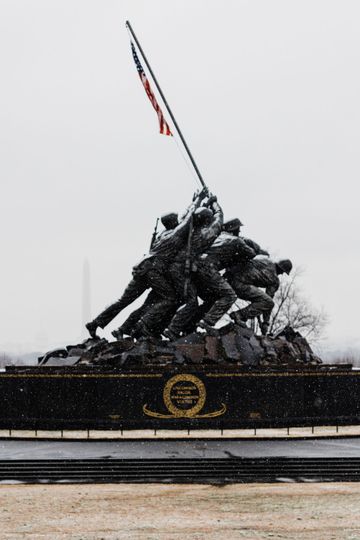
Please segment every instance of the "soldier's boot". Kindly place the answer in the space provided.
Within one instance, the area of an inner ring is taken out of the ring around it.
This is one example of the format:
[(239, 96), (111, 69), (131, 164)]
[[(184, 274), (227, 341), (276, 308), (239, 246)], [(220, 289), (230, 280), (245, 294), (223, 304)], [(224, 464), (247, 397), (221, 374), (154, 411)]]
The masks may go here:
[(231, 318), (235, 323), (236, 324), (243, 327), (246, 327), (246, 322), (247, 318), (243, 317), (241, 311), (242, 310), (240, 310), (230, 313), (230, 316)]
[(123, 339), (124, 333), (121, 327), (111, 332), (112, 335), (119, 341)]
[(148, 327), (144, 322), (143, 320), (140, 320), (135, 326), (132, 332), (131, 331), (131, 336), (136, 339), (144, 337), (154, 337), (153, 333), (151, 331)]
[(268, 332), (269, 326), (270, 325), (266, 322), (262, 322), (261, 324), (260, 322), (260, 329), (263, 336), (266, 336)]
[(96, 334), (96, 333), (98, 326), (98, 325), (95, 319), (94, 321), (91, 321), (85, 325), (90, 335), (93, 339), (97, 339), (98, 337)]
[(216, 329), (211, 325), (204, 320), (203, 319), (198, 322), (197, 327), (203, 330), (209, 335), (213, 336), (218, 335), (218, 333)]
[(165, 328), (167, 329), (163, 330), (162, 335), (167, 338), (171, 341), (176, 341), (179, 337), (179, 335), (172, 331), (170, 328)]

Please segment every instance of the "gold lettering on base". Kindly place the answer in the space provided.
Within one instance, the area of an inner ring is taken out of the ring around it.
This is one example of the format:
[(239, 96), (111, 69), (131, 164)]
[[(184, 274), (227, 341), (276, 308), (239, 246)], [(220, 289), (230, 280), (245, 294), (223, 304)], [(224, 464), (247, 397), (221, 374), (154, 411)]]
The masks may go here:
[(199, 414), (206, 402), (206, 389), (204, 384), (197, 376), (190, 374), (179, 374), (170, 378), (165, 385), (163, 392), (163, 401), (170, 414), (164, 414), (150, 410), (146, 403), (143, 407), (143, 412), (148, 416), (159, 418), (209, 418), (223, 415), (226, 411), (226, 405), (222, 403), (219, 410), (204, 414)]

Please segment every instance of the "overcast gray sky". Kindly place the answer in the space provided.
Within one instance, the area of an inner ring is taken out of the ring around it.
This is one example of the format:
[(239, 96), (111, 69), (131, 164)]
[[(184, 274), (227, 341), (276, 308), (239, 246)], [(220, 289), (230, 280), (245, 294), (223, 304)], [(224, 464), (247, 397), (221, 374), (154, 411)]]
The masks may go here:
[[(360, 3), (355, 0), (171, 0), (0, 0), (0, 223), (1, 245), (0, 317), (0, 348), (10, 350), (46, 349), (79, 339), (81, 328), (81, 287), (83, 259), (90, 259), (93, 315), (120, 295), (130, 276), (131, 268), (147, 250), (156, 216), (168, 210), (184, 210), (196, 184), (173, 139), (159, 136), (156, 115), (146, 97), (133, 64), (124, 20), (130, 19), (205, 178), (223, 206), (227, 218), (239, 216), (246, 226), (242, 231), (276, 255), (289, 258), (306, 269), (301, 285), (315, 306), (324, 308), (332, 319), (327, 333), (331, 341), (341, 344), (354, 343), (358, 335), (358, 316), (360, 261), (358, 238), (360, 219), (359, 205), (360, 87)], [(109, 329), (122, 321), (121, 315)]]

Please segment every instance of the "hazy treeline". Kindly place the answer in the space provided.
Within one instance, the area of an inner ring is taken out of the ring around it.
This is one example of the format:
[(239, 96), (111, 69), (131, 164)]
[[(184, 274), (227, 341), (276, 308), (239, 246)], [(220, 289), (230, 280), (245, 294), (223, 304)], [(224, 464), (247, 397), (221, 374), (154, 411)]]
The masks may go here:
[(34, 353), (28, 353), (19, 355), (6, 352), (0, 352), (0, 368), (10, 365), (37, 365), (37, 358), (41, 354), (36, 352)]

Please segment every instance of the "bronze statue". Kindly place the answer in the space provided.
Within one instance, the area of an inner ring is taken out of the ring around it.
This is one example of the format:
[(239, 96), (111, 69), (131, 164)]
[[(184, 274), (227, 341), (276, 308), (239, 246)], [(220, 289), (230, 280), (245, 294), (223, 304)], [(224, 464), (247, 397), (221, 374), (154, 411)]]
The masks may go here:
[[(199, 325), (206, 329), (215, 325), (218, 320), (223, 316), (235, 301), (236, 296), (231, 287), (219, 273), (216, 267), (202, 256), (220, 234), (223, 222), (223, 212), (215, 197), (211, 196), (207, 202), (207, 206), (197, 209), (194, 214), (192, 238), (190, 244), (178, 253), (170, 269), (170, 273), (179, 295), (183, 295), (184, 304), (178, 309), (169, 326), (164, 332), (165, 336), (175, 340), (184, 329), (188, 327), (198, 309), (198, 294), (195, 282), (202, 284), (212, 297), (212, 302), (207, 304), (209, 308)], [(189, 275), (185, 270), (187, 265), (189, 269)]]
[(152, 328), (157, 326), (164, 315), (172, 311), (176, 303), (176, 294), (172, 283), (167, 274), (168, 266), (178, 252), (186, 243), (193, 213), (207, 194), (206, 190), (202, 190), (195, 198), (182, 221), (177, 225), (177, 215), (171, 213), (172, 219), (168, 219), (169, 214), (163, 217), (163, 223), (165, 223), (165, 229), (152, 243), (151, 251), (132, 270), (133, 277), (120, 299), (108, 307), (86, 326), (91, 336), (96, 337), (97, 327), (104, 328), (126, 307), (136, 300), (150, 287), (155, 293), (149, 303), (148, 308), (136, 325), (136, 334), (141, 335), (152, 335)]
[(254, 251), (255, 255), (262, 255), (269, 256), (268, 252), (260, 247), (256, 242), (251, 239), (243, 237), (240, 237), (240, 229), (243, 223), (237, 218), (226, 221), (223, 225), (223, 230), (228, 233), (236, 237), (238, 237), (249, 247)]
[(273, 298), (280, 284), (278, 276), (284, 273), (289, 274), (292, 268), (292, 262), (287, 259), (274, 262), (269, 259), (259, 258), (229, 268), (226, 274), (226, 278), (234, 289), (238, 297), (251, 303), (247, 306), (231, 314), (232, 318), (239, 324), (244, 323), (249, 319), (253, 319), (262, 315), (263, 318), (261, 326), (262, 335), (266, 335), (268, 329), (271, 312), (274, 306)]
[[(157, 235), (157, 223), (152, 237), (150, 251), (132, 270), (133, 277), (120, 299), (109, 306), (92, 321), (85, 325), (94, 339), (98, 327), (103, 328), (125, 308), (142, 295), (144, 291), (151, 289), (142, 306), (135, 310), (119, 328), (112, 333), (119, 340), (126, 334), (136, 338), (149, 336), (161, 338), (161, 333), (172, 340), (199, 327), (209, 331), (238, 298), (249, 301), (249, 305), (231, 314), (236, 323), (242, 325), (249, 319), (262, 316), (261, 329), (263, 335), (267, 333), (271, 311), (274, 305), (273, 298), (279, 286), (279, 275), (284, 272), (289, 273), (292, 267), (290, 260), (283, 260), (275, 263), (258, 255), (269, 256), (268, 252), (251, 239), (240, 236), (241, 221), (237, 218), (224, 222), (222, 209), (215, 198), (205, 188), (199, 193), (194, 195), (193, 201), (180, 221), (176, 213), (164, 214), (161, 219), (164, 229)], [(198, 297), (204, 302), (200, 306)]]

